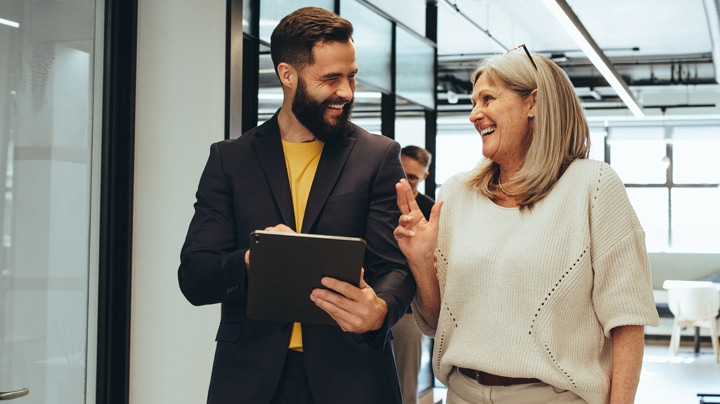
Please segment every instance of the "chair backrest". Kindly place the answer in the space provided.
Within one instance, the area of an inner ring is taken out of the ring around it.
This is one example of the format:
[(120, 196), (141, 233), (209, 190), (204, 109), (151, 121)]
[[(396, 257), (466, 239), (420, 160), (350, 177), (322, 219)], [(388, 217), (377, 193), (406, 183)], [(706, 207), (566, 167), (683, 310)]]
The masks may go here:
[(685, 319), (709, 319), (717, 316), (720, 311), (720, 290), (712, 286), (701, 286), (695, 287), (681, 286), (668, 288), (668, 305), (671, 312), (677, 317)]

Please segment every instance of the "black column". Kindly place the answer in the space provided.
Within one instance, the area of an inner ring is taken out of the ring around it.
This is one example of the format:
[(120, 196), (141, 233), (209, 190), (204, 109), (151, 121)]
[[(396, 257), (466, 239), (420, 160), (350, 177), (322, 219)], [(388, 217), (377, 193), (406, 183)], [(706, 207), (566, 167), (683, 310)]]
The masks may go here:
[[(433, 198), (436, 198), (436, 171), (437, 127), (437, 95), (436, 96), (435, 105), (433, 110), (427, 110), (425, 113), (425, 148), (433, 155), (433, 161), (430, 167), (428, 176), (425, 182), (425, 193)], [(426, 37), (431, 40), (437, 42), (438, 33), (437, 20), (438, 16), (437, 1), (429, 0), (426, 4)], [(437, 79), (438, 72), (437, 53), (437, 48), (435, 48), (433, 75), (433, 87), (436, 95), (437, 94)]]
[(129, 403), (130, 321), (133, 194), (136, 67), (137, 20), (137, 0), (105, 0), (105, 15), (102, 126), (99, 268), (98, 281), (98, 327), (96, 389), (96, 403), (109, 404), (125, 404)]

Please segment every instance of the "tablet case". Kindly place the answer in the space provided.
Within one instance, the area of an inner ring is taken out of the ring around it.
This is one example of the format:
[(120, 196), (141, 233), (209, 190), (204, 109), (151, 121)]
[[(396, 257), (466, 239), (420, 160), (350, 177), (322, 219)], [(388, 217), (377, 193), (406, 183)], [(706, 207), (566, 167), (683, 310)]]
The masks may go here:
[(360, 238), (256, 230), (250, 234), (250, 266), (248, 272), (248, 297), (247, 314), (249, 318), (261, 320), (296, 322), (312, 324), (336, 324), (334, 320), (310, 300), (310, 295), (313, 289), (323, 287), (319, 280), (326, 275), (359, 286), (365, 248), (365, 241)]

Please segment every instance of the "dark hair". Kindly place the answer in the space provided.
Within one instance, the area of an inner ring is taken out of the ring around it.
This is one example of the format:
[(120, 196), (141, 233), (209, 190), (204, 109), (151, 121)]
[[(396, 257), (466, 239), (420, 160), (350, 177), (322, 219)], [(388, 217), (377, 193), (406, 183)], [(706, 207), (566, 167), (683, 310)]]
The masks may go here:
[(316, 7), (303, 7), (284, 17), (275, 28), (271, 36), (271, 55), (276, 73), (279, 63), (285, 62), (298, 69), (314, 63), (312, 51), (316, 43), (333, 42), (345, 42), (352, 41), (353, 27), (349, 21), (328, 10)]
[(417, 146), (410, 145), (402, 148), (401, 151), (401, 155), (411, 158), (420, 162), (423, 166), (427, 167), (431, 164), (432, 158), (432, 154), (425, 149)]

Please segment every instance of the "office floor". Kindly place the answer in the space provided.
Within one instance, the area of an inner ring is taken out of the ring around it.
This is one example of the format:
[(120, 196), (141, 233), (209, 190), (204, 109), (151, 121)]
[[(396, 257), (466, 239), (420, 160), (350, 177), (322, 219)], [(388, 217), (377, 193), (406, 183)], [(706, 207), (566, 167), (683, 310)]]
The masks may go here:
[[(655, 403), (670, 404), (695, 404), (700, 403), (697, 393), (711, 393), (720, 394), (720, 364), (716, 363), (710, 342), (707, 338), (702, 341), (700, 353), (695, 355), (692, 339), (683, 339), (677, 356), (671, 357), (668, 352), (669, 338), (647, 338), (640, 384), (636, 397), (636, 404), (651, 404)], [(430, 403), (444, 403), (445, 389), (437, 388), (421, 397), (421, 404)], [(706, 403), (720, 403), (720, 397), (706, 398)]]
[[(692, 339), (683, 339), (677, 356), (668, 356), (669, 339), (649, 339), (646, 344), (641, 380), (636, 398), (637, 404), (664, 403), (673, 404), (700, 403), (696, 393), (711, 393), (720, 394), (720, 364), (716, 363), (711, 344), (709, 339), (703, 339), (699, 355), (695, 355)], [(720, 396), (712, 399), (708, 398), (706, 402), (720, 403)]]

